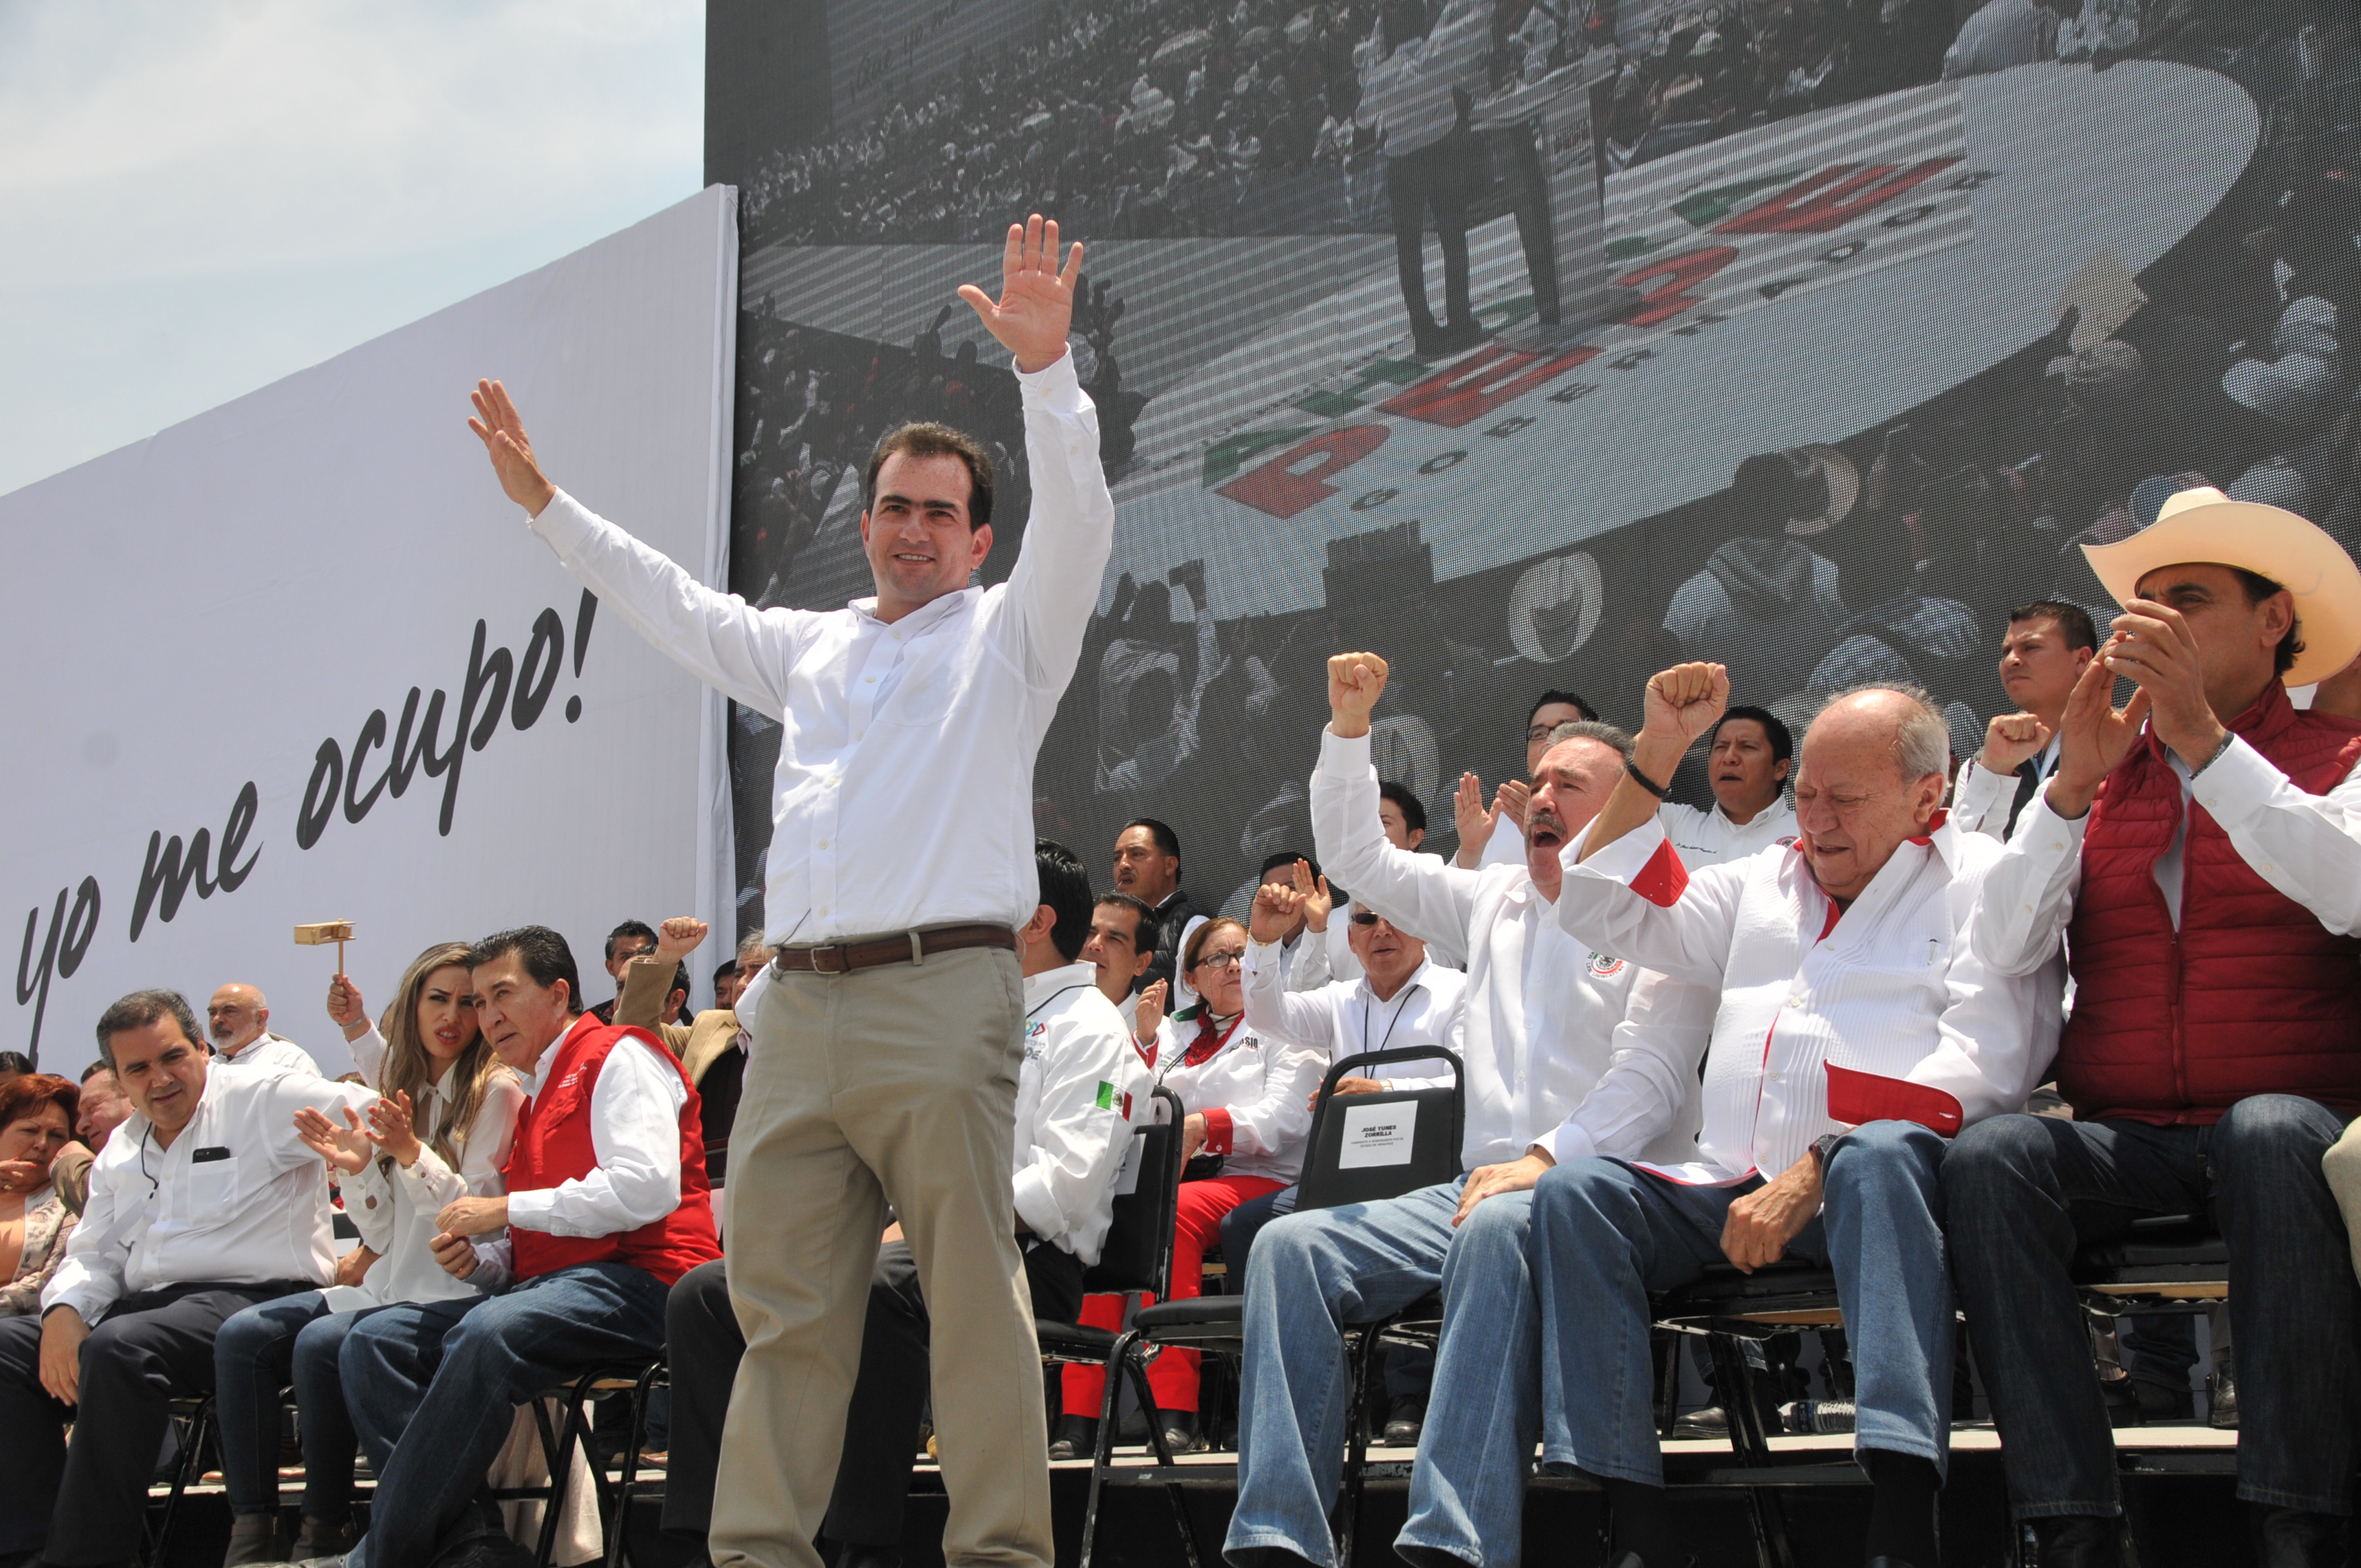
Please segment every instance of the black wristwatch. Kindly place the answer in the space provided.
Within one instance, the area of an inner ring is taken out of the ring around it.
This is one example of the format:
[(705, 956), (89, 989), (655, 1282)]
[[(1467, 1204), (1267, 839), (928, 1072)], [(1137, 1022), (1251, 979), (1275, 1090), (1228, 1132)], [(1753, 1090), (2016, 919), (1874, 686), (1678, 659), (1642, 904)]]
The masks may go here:
[(1846, 1135), (1839, 1132), (1833, 1132), (1825, 1135), (1814, 1142), (1810, 1148), (1824, 1180), (1828, 1163), (1838, 1144)]

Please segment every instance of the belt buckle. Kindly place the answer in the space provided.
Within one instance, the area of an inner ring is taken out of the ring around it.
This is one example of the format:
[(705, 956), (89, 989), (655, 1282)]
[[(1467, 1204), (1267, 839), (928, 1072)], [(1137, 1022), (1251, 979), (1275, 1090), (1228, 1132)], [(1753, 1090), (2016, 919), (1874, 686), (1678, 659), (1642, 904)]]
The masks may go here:
[[(808, 950), (814, 972), (826, 975), (840, 976), (850, 971), (850, 965), (845, 960), (845, 948), (842, 943), (814, 944)], [(831, 955), (834, 959), (836, 967), (830, 967), (829, 960), (822, 955)]]

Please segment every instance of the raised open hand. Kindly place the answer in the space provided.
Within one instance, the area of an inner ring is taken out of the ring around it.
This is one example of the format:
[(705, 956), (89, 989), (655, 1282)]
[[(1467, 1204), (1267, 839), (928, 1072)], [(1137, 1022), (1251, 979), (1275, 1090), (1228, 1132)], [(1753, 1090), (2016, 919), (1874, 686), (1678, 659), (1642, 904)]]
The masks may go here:
[(1301, 902), (1309, 931), (1324, 933), (1334, 900), (1323, 874), (1315, 876), (1309, 862), (1299, 856), (1291, 869), (1292, 886)]
[(1065, 354), (1083, 249), (1080, 242), (1073, 244), (1061, 271), (1058, 262), (1059, 231), (1057, 223), (1035, 214), (1023, 225), (1011, 225), (1005, 250), (1003, 291), (997, 302), (975, 284), (961, 285), (958, 295), (973, 308), (985, 329), (1015, 355), (1019, 370), (1029, 373), (1045, 369)]
[(319, 1111), (306, 1105), (294, 1113), (293, 1124), (300, 1140), (333, 1168), (350, 1175), (358, 1175), (368, 1165), (375, 1153), (368, 1138), (361, 1132), (358, 1118), (348, 1105), (342, 1110), (350, 1126), (339, 1128)]
[(484, 443), (505, 494), (536, 518), (554, 496), (555, 488), (539, 468), (517, 410), (500, 380), (481, 380), (470, 397), (478, 415), (468, 421), (469, 427)]
[(1726, 667), (1718, 663), (1690, 663), (1674, 666), (1653, 676), (1645, 685), (1642, 735), (1665, 741), (1677, 740), (1683, 751), (1707, 732), (1726, 710), (1730, 687)]
[(1154, 1041), (1164, 1017), (1170, 989), (1168, 981), (1159, 980), (1144, 989), (1137, 1001), (1135, 1014), (1135, 1036), (1141, 1042)]
[(1454, 817), (1458, 843), (1455, 863), (1464, 869), (1473, 869), (1480, 863), (1482, 853), (1498, 824), (1500, 807), (1486, 806), (1481, 780), (1474, 772), (1464, 773), (1454, 797)]
[(1332, 713), (1331, 731), (1341, 738), (1355, 738), (1368, 733), (1371, 712), (1382, 694), (1388, 680), (1389, 665), (1383, 658), (1372, 652), (1347, 652), (1331, 656), (1328, 662), (1329, 698)]
[(1279, 883), (1265, 883), (1258, 887), (1250, 910), (1249, 935), (1255, 942), (1267, 944), (1280, 941), (1286, 937), (1302, 909), (1304, 899), (1293, 889)]
[(2124, 709), (2114, 709), (2111, 704), (2115, 675), (2103, 649), (2085, 668), (2072, 691), (2061, 718), (2062, 740), (2059, 764), (2046, 795), (2051, 809), (2068, 819), (2079, 818), (2087, 813), (2099, 785), (2127, 753), (2138, 737), (2151, 701), (2146, 688), (2137, 689)]

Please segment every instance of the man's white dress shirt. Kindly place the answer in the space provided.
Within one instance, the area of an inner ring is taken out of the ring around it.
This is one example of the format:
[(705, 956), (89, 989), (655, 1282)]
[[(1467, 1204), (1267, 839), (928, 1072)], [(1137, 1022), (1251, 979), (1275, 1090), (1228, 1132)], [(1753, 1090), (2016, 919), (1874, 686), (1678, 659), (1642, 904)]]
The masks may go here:
[(243, 1070), (294, 1070), (311, 1077), (325, 1077), (309, 1053), (291, 1040), (266, 1032), (233, 1054), (215, 1050), (215, 1059), (223, 1065)]
[(655, 647), (733, 700), (783, 723), (765, 892), (766, 939), (801, 944), (975, 921), (1020, 927), (1038, 905), (1032, 782), (1035, 756), (1077, 662), (1112, 546), (1114, 504), (1104, 481), (1096, 416), (1067, 354), (1043, 371), (1020, 375), (1033, 503), (1020, 554), (1005, 583), (952, 592), (889, 624), (877, 619), (873, 598), (829, 612), (748, 607), (742, 599), (705, 587), (681, 567), (559, 492), (532, 525), (569, 570)]
[(1731, 819), (1718, 800), (1708, 811), (1674, 802), (1661, 804), (1657, 814), (1660, 824), (1686, 864), (1694, 869), (1743, 858), (1795, 837), (1799, 828), (1795, 812), (1783, 796), (1742, 825)]
[(1013, 1179), (1015, 1208), (1020, 1224), (1088, 1265), (1095, 1264), (1111, 1221), (1115, 1179), (1127, 1151), (1132, 1118), (1142, 1113), (1153, 1080), (1121, 1012), (1096, 988), (1094, 965), (1076, 963), (1027, 977), (1023, 983), (1026, 1015), (1017, 1094)]
[[(461, 1197), (500, 1197), (506, 1190), (502, 1175), (526, 1092), (515, 1074), (505, 1068), (495, 1068), (478, 1113), (463, 1132), (458, 1169), (454, 1171), (429, 1142), (448, 1097), (456, 1091), (456, 1063), (412, 1098), (413, 1126), (421, 1151), (408, 1168), (375, 1158), (357, 1175), (342, 1179), (346, 1210), (368, 1248), (379, 1255), (357, 1288), (330, 1287), (329, 1306), (335, 1311), (389, 1304), (461, 1299), (499, 1287), (500, 1272), (480, 1270), (461, 1281), (443, 1268), (431, 1251), (441, 1209)], [(374, 1067), (364, 1070), (376, 1081)]]
[(192, 1118), (165, 1147), (144, 1115), (137, 1113), (116, 1129), (91, 1166), (85, 1213), (68, 1244), (67, 1255), (42, 1294), (43, 1311), (65, 1304), (93, 1326), (111, 1304), (125, 1296), (186, 1282), (256, 1283), (284, 1280), (327, 1281), (334, 1269), (332, 1213), (324, 1162), (295, 1135), (293, 1114), (307, 1106), (341, 1124), (343, 1107), (362, 1111), (377, 1098), (373, 1090), (293, 1072), (238, 1072), (213, 1058)]
[[(681, 1113), (688, 1089), (665, 1048), (634, 1036), (617, 1043), (601, 1066), (591, 1095), (590, 1113), (594, 1168), (586, 1177), (566, 1179), (555, 1188), (508, 1193), (510, 1226), (563, 1237), (589, 1238), (629, 1232), (664, 1218), (680, 1205)], [(539, 1056), (527, 1096), (537, 1100), (567, 1039), (581, 1029), (603, 1027), (588, 1013)], [(504, 1238), (475, 1244), (479, 1267), (491, 1265), (504, 1277), (511, 1263), (510, 1243)]]
[(1577, 865), (1587, 829), (1562, 852), (1567, 867), (1556, 914), (1569, 933), (1720, 992), (1705, 1068), (1703, 1127), (1693, 1149), (1659, 1169), (1676, 1179), (1714, 1184), (1783, 1174), (1823, 1135), (1840, 1128), (1828, 1113), (1827, 1064), (1939, 1090), (1957, 1100), (1965, 1123), (2021, 1107), (2056, 1050), (2059, 986), (1994, 973), (1971, 952), (1966, 933), (1977, 895), (2003, 848), (1943, 822), (1925, 839), (1905, 840), (1843, 914), (1814, 880), (1800, 848), (1786, 845), (1687, 874), (1654, 817)]
[[(2153, 872), (2177, 929), (2181, 920), (2187, 808), (2192, 800), (2209, 812), (2249, 866), (2271, 886), (2313, 913), (2332, 934), (2361, 935), (2361, 769), (2317, 797), (2300, 788), (2243, 738), (2236, 739), (2195, 779), (2179, 754), (2167, 749), (2168, 761), (2181, 786), (2181, 811), (2172, 841)], [(2090, 817), (2065, 820), (2048, 806), (2047, 786), (2026, 806), (2007, 850), (1992, 870), (1972, 933), (1980, 959), (2003, 973), (2029, 973), (2041, 968), (2059, 952), (2079, 888), (2081, 845)]]
[[(1437, 1046), (1457, 1054), (1467, 981), (1466, 974), (1423, 960), (1389, 1000), (1377, 999), (1366, 978), (1335, 981), (1312, 992), (1291, 992), (1277, 984), (1276, 945), (1249, 942), (1244, 967), (1245, 1015), (1251, 1027), (1318, 1055), (1323, 1072), (1340, 1059), (1393, 1048)], [(1449, 1081), (1449, 1064), (1436, 1059), (1430, 1071), (1411, 1063), (1374, 1070), (1378, 1075), (1403, 1082)]]
[(1697, 1071), (1714, 1007), (1710, 990), (1642, 972), (1620, 948), (1587, 947), (1565, 935), (1522, 863), (1464, 870), (1433, 856), (1400, 851), (1384, 839), (1377, 814), (1378, 784), (1367, 736), (1346, 740), (1324, 730), (1311, 795), (1316, 849), (1332, 878), (1367, 897), (1400, 927), (1433, 944), (1446, 937), (1467, 954), (1462, 1039), (1466, 1087), (1463, 1163), (1468, 1168), (1515, 1160), (1538, 1146), (1560, 1162), (1595, 1155), (1675, 1159), (1693, 1146), (1697, 1126)]

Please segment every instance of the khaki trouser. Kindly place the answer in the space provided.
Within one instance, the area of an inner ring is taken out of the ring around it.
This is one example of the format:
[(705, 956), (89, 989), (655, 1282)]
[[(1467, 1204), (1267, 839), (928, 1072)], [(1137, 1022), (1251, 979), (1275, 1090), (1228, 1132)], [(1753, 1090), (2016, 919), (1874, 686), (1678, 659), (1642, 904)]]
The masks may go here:
[(2323, 1172), (2345, 1219), (2357, 1277), (2361, 1275), (2361, 1119), (2348, 1125), (2337, 1143), (2331, 1146), (2323, 1158)]
[(813, 1542), (829, 1501), (860, 1355), (870, 1284), (889, 1201), (904, 1229), (932, 1316), (932, 1409), (950, 1511), (942, 1546), (949, 1564), (1048, 1568), (1054, 1562), (1040, 1361), (1013, 1212), (1010, 1174), (1023, 1009), (1018, 963), (1009, 951), (972, 948), (838, 976), (778, 973), (759, 1002), (744, 1092), (731, 1140), (729, 1286), (747, 1344), (731, 1395), (717, 1477), (708, 1550), (718, 1568), (821, 1568)]

